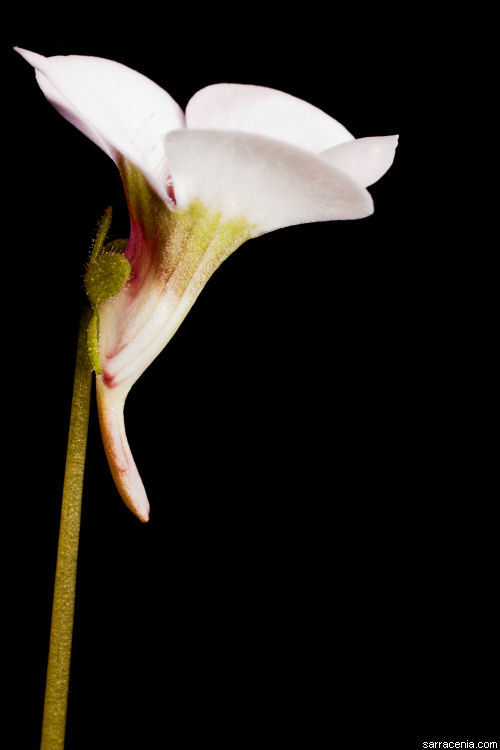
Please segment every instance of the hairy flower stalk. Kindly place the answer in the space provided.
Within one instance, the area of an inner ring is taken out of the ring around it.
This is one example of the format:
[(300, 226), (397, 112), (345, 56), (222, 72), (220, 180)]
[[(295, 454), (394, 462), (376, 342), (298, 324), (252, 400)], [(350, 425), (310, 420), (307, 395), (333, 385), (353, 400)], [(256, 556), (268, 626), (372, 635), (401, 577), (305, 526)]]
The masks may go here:
[(130, 217), (130, 238), (104, 244), (112, 215), (107, 211), (86, 271), (85, 284), (92, 312), (87, 331), (87, 353), (96, 375), (98, 412), (104, 446), (112, 475), (122, 499), (141, 521), (149, 520), (149, 501), (126, 438), (123, 407), (131, 387), (171, 339), (211, 275), (226, 258), (244, 242), (275, 229), (308, 222), (364, 218), (373, 212), (373, 200), (365, 188), (378, 180), (391, 166), (397, 143), (397, 135), (355, 139), (338, 121), (307, 102), (271, 88), (233, 84), (216, 84), (197, 91), (183, 111), (167, 92), (135, 71), (107, 59), (71, 55), (48, 57), (20, 49), (16, 50), (35, 68), (38, 84), (51, 104), (115, 162), (123, 181)]
[(64, 746), (73, 626), (82, 495), (92, 379), (92, 371), (87, 354), (86, 339), (90, 315), (87, 308), (82, 313), (78, 340), (77, 351), (63, 492), (56, 572), (55, 578), (49, 652), (46, 681), (41, 744), (41, 750), (62, 750)]

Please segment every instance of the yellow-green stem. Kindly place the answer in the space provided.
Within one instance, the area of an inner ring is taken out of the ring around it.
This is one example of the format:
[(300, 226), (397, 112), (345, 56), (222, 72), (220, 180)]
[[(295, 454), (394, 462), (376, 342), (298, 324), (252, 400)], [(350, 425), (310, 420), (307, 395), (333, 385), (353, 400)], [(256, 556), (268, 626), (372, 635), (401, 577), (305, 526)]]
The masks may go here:
[(82, 312), (79, 331), (64, 482), (53, 603), (41, 743), (41, 750), (63, 750), (64, 746), (74, 612), (77, 565), (83, 484), (92, 379), (92, 372), (87, 353), (87, 333), (90, 311), (86, 307)]

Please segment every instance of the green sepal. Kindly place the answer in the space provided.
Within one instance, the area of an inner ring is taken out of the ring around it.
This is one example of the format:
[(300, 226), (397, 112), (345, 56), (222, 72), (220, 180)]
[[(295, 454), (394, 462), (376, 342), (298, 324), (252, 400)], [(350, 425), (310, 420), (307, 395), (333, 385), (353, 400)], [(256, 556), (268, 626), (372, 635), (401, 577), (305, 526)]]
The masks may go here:
[(126, 257), (120, 253), (113, 252), (107, 252), (90, 261), (87, 267), (84, 280), (85, 288), (87, 296), (91, 305), (94, 309), (100, 304), (119, 293), (125, 285), (130, 275), (131, 266)]
[(95, 310), (90, 319), (87, 330), (87, 349), (89, 360), (93, 370), (99, 375), (102, 374), (102, 369), (99, 352), (99, 315)]
[(112, 219), (112, 209), (110, 205), (105, 211), (98, 226), (84, 278), (84, 285), (89, 302), (93, 312), (87, 330), (87, 348), (89, 360), (94, 371), (98, 374), (102, 374), (102, 369), (99, 352), (99, 316), (97, 310), (98, 306), (120, 292), (125, 285), (130, 275), (131, 266), (127, 258), (123, 254), (129, 241), (125, 239), (119, 239), (106, 242)]
[(93, 243), (91, 252), (90, 261), (93, 261), (101, 252), (108, 233), (110, 228), (112, 217), (112, 206), (108, 206), (103, 215), (99, 223)]

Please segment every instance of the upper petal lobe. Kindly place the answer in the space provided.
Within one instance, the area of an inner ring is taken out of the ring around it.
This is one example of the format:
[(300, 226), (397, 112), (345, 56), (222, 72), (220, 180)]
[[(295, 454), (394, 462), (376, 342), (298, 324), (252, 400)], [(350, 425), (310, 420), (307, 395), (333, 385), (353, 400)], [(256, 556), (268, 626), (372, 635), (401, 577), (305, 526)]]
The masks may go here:
[(263, 86), (236, 84), (215, 84), (200, 90), (190, 100), (186, 109), (186, 123), (188, 128), (203, 129), (225, 129), (269, 136), (316, 153), (354, 138), (343, 125), (318, 108), (298, 98), (284, 92)]
[(170, 130), (184, 127), (185, 120), (183, 111), (169, 94), (148, 78), (120, 63), (102, 58), (76, 55), (45, 57), (39, 54), (15, 48), (36, 69), (38, 82), (46, 97), (61, 114), (105, 151), (115, 162), (120, 154), (141, 169), (155, 189), (163, 195), (165, 191), (168, 172), (163, 139)]
[(362, 186), (366, 187), (378, 181), (387, 171), (393, 162), (398, 141), (398, 135), (361, 138), (341, 144), (322, 152), (320, 156), (326, 160), (335, 167), (343, 171)]

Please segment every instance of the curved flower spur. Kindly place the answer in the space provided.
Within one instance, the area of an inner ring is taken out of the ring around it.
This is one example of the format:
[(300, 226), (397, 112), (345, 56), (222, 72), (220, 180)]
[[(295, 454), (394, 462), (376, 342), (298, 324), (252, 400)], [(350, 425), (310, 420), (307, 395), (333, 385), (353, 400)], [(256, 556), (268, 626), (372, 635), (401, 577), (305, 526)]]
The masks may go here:
[(126, 505), (145, 523), (150, 515), (148, 499), (128, 445), (124, 424), (124, 403), (130, 388), (173, 336), (210, 276), (232, 252), (247, 240), (282, 227), (309, 222), (368, 217), (373, 211), (373, 202), (366, 188), (380, 178), (392, 164), (398, 136), (375, 137), (355, 139), (340, 123), (312, 105), (280, 91), (253, 85), (215, 84), (198, 91), (188, 103), (185, 114), (170, 95), (146, 77), (115, 61), (85, 56), (45, 56), (15, 48), (34, 67), (40, 88), (53, 106), (114, 160), (123, 180), (130, 216), (130, 237), (128, 241), (103, 246), (111, 215), (106, 214), (93, 250), (86, 281), (87, 292), (94, 311), (88, 334), (90, 356), (96, 374), (99, 418), (104, 445), (114, 481)]

